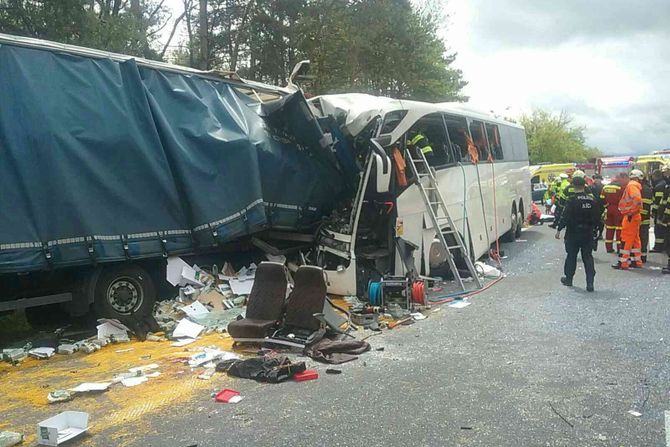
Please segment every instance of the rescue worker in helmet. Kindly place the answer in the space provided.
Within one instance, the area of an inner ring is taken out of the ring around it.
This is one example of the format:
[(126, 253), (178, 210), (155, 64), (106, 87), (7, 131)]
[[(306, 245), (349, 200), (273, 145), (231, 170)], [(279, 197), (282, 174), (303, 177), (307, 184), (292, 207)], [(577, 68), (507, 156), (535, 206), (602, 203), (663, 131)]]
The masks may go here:
[(573, 172), (567, 171), (571, 174), (565, 173), (561, 173), (558, 178), (559, 182), (556, 188), (555, 201), (554, 222), (548, 227), (552, 228), (556, 228), (560, 220), (563, 207), (564, 206), (563, 195), (562, 193), (566, 187), (570, 185), (570, 176)]
[(643, 204), (642, 199), (642, 187), (641, 183), (644, 176), (640, 170), (634, 168), (629, 175), (630, 179), (625, 189), (618, 206), (619, 211), (623, 217), (622, 224), (622, 231), (621, 235), (623, 242), (623, 248), (620, 250), (618, 263), (611, 266), (619, 270), (627, 270), (632, 267), (639, 268), (643, 267), (641, 255), (640, 227), (642, 219), (641, 213)]
[[(421, 159), (420, 152), (425, 158), (429, 165), (433, 165), (434, 155), (433, 149), (430, 142), (426, 136), (424, 128), (419, 130), (410, 132), (407, 144), (409, 148), (415, 157), (420, 160)], [(418, 164), (421, 165), (420, 161)]]
[(654, 230), (655, 242), (654, 246), (651, 250), (651, 252), (660, 253), (664, 251), (666, 227), (663, 221), (663, 215), (659, 211), (663, 199), (666, 186), (666, 182), (661, 171), (656, 169), (652, 174), (653, 199), (652, 210), (652, 215), (654, 222)]
[(668, 257), (667, 266), (662, 269), (662, 274), (670, 274), (670, 166), (666, 165), (661, 171), (665, 181), (664, 194), (657, 213), (660, 216), (665, 227), (665, 239), (664, 248)]

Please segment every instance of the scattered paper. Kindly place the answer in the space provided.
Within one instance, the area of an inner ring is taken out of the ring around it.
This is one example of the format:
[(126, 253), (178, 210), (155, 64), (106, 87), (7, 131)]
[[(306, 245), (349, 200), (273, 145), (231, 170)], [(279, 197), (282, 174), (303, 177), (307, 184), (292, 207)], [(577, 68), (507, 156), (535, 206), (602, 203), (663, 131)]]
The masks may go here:
[(209, 310), (199, 301), (194, 301), (191, 305), (185, 306), (180, 309), (190, 317), (197, 317), (209, 313)]
[(243, 396), (237, 395), (238, 396), (233, 396), (229, 399), (227, 403), (233, 403), (231, 404), (239, 403), (242, 399), (243, 401)]
[(182, 271), (184, 267), (191, 268), (188, 264), (179, 257), (174, 256), (168, 258), (167, 262), (166, 279), (169, 283), (175, 286), (181, 285)]
[(49, 358), (53, 356), (55, 352), (55, 349), (50, 347), (38, 347), (40, 348), (35, 348), (28, 351), (28, 354), (34, 358), (43, 359)]
[[(198, 296), (198, 300), (201, 304), (211, 305), (214, 311), (223, 310), (225, 309), (223, 302), (223, 295), (213, 289), (205, 294)], [(202, 314), (199, 315), (202, 316)]]
[(148, 381), (148, 378), (145, 376), (137, 376), (139, 377), (134, 377), (126, 378), (122, 379), (121, 382), (124, 386), (129, 387), (131, 387), (136, 386)]
[(69, 391), (78, 393), (87, 392), (100, 391), (104, 391), (108, 389), (112, 384), (111, 382), (106, 382), (102, 383), (83, 383), (74, 388), (70, 389)]
[(422, 320), (427, 318), (426, 316), (419, 312), (415, 312), (410, 314), (414, 320)]
[(196, 339), (192, 338), (182, 338), (178, 340), (172, 343), (171, 342), (171, 346), (176, 347), (182, 347), (190, 344), (196, 341)]
[(642, 415), (643, 414), (639, 412), (634, 410), (629, 410), (628, 413), (636, 417), (641, 417)]
[(130, 352), (134, 350), (134, 348), (125, 348), (127, 349), (123, 349), (115, 350), (115, 353), (121, 353)]
[(173, 338), (184, 338), (184, 337), (193, 339), (197, 338), (200, 333), (204, 330), (204, 327), (198, 324), (192, 322), (186, 319), (182, 319), (174, 330), (173, 333)]
[(460, 309), (468, 306), (472, 303), (471, 302), (464, 300), (457, 300), (447, 305), (450, 307)]
[(250, 295), (254, 282), (253, 276), (245, 279), (238, 279), (234, 278), (229, 281), (230, 286), (234, 294), (239, 295)]
[(205, 348), (203, 352), (196, 354), (192, 356), (188, 363), (192, 367), (196, 367), (215, 361), (222, 361), (234, 359), (239, 359), (239, 356), (233, 353), (228, 352), (210, 348)]
[(160, 368), (158, 364), (152, 363), (154, 364), (151, 364), (139, 367), (130, 368), (128, 372), (135, 373), (140, 372), (144, 373), (145, 371), (149, 371)]

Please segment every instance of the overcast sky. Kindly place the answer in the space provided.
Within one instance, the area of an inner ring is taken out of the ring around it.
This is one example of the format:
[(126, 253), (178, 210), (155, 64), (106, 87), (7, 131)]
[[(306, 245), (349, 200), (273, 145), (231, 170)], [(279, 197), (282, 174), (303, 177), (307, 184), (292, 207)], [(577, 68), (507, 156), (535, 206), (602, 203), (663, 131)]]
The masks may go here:
[[(449, 14), (445, 37), (450, 48), (458, 53), (456, 66), (462, 69), (469, 84), (465, 91), (474, 106), (509, 116), (516, 116), (537, 107), (557, 112), (564, 110), (574, 116), (575, 123), (587, 126), (587, 144), (598, 147), (606, 154), (648, 153), (663, 148), (670, 148), (670, 0), (438, 0), (445, 3)], [(182, 0), (166, 0), (168, 4), (181, 14)]]
[(447, 0), (450, 17), (446, 35), (448, 45), (458, 53), (456, 66), (462, 69), (469, 84), (465, 91), (475, 106), (509, 115), (516, 115), (536, 107), (558, 112), (564, 110), (575, 117), (575, 122), (587, 126), (587, 142), (609, 154), (646, 153), (663, 148), (670, 148), (670, 0)]

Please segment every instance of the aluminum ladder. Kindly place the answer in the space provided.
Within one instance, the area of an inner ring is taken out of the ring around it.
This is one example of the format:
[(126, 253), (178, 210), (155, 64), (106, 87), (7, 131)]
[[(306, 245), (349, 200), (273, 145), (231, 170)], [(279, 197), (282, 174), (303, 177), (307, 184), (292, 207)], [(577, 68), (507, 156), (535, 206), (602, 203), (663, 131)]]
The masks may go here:
[[(406, 158), (416, 181), (427, 211), (430, 217), (438, 239), (446, 253), (449, 266), (462, 291), (466, 290), (465, 286), (456, 266), (453, 250), (460, 250), (464, 261), (477, 289), (482, 288), (481, 281), (469, 256), (462, 238), (455, 226), (446, 206), (434, 174), (428, 163), (424, 154), (418, 149), (419, 158), (414, 158), (410, 150), (406, 149)], [(456, 245), (449, 245), (445, 235), (453, 235)], [(422, 182), (427, 177), (429, 186), (424, 186)], [(437, 215), (442, 210), (443, 216)], [(443, 231), (445, 224), (448, 228)], [(431, 201), (431, 196), (436, 199)]]

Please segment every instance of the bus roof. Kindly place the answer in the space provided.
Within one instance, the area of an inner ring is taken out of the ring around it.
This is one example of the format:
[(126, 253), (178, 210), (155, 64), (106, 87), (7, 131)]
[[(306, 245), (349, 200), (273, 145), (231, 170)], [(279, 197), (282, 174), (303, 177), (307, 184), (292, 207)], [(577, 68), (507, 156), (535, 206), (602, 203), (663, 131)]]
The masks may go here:
[(351, 135), (357, 135), (372, 120), (377, 117), (382, 117), (388, 113), (395, 111), (406, 110), (407, 114), (398, 126), (391, 133), (392, 141), (396, 140), (410, 128), (417, 120), (426, 115), (438, 112), (447, 113), (523, 129), (520, 125), (497, 117), (487, 112), (476, 110), (462, 103), (453, 102), (433, 103), (397, 99), (358, 93), (326, 95), (316, 97), (310, 100), (313, 106), (317, 109), (317, 113), (322, 115), (345, 116), (345, 126)]

